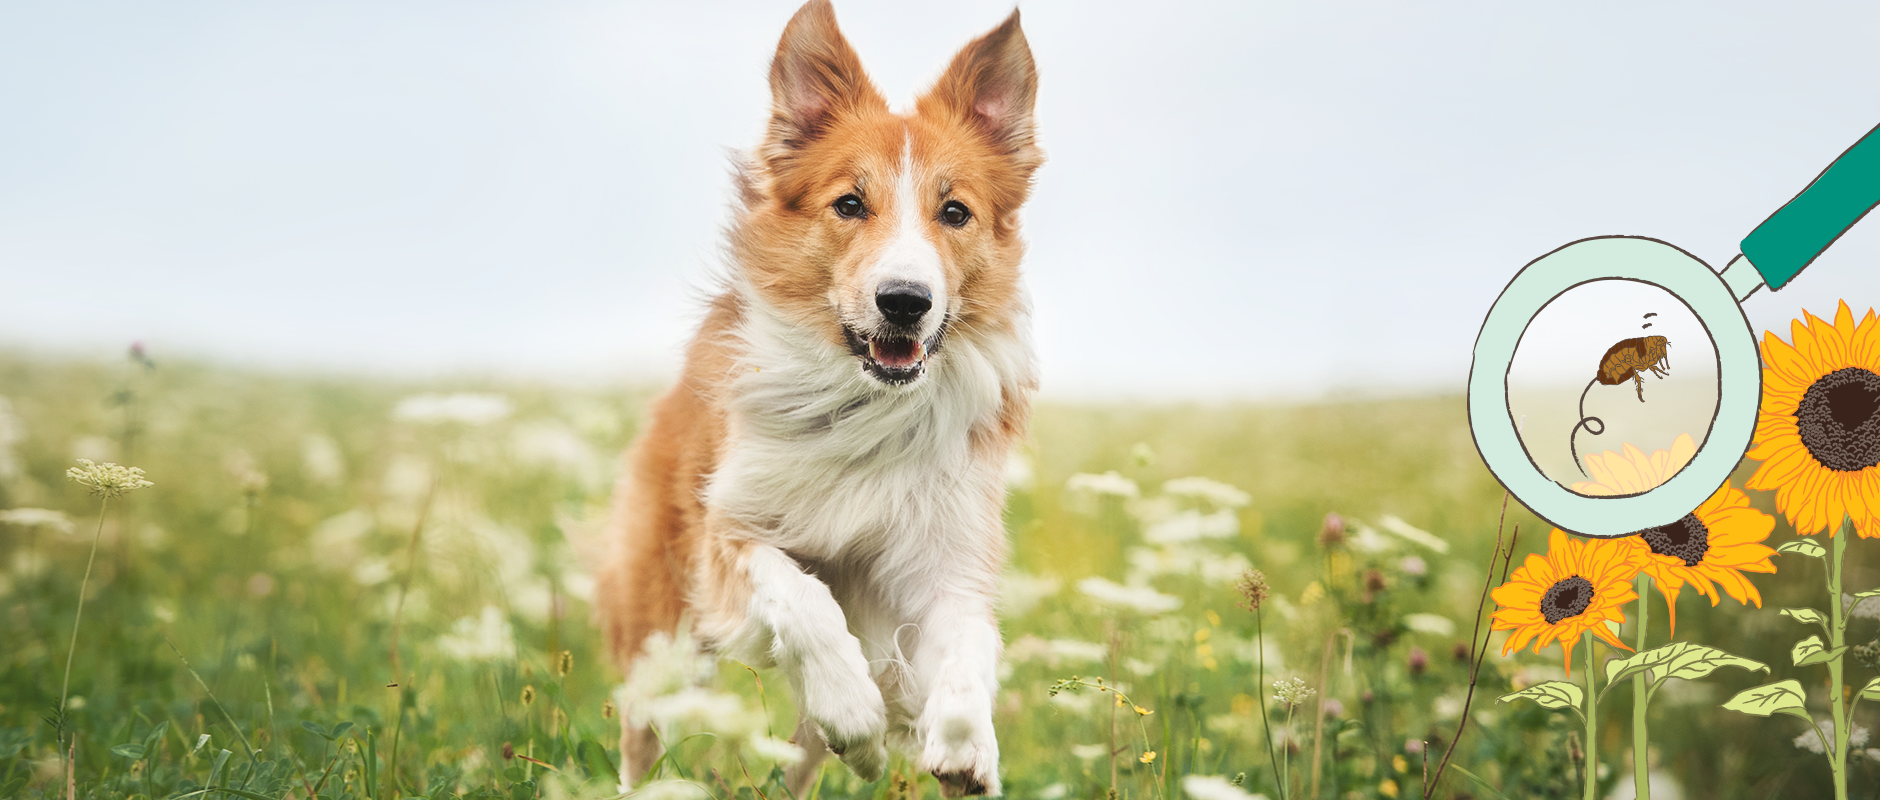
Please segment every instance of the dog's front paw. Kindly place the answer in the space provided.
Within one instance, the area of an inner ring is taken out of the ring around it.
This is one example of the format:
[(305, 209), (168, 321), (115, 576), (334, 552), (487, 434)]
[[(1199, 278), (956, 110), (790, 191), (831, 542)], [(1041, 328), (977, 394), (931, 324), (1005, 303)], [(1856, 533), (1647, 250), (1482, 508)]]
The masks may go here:
[(951, 798), (972, 795), (1000, 795), (1001, 789), (998, 773), (999, 750), (991, 723), (989, 702), (975, 702), (965, 694), (941, 690), (930, 700), (922, 721), (923, 749), (917, 765), (920, 770), (932, 773), (938, 779), (943, 797)]
[(885, 745), (886, 717), (885, 705), (878, 686), (867, 676), (865, 664), (857, 653), (856, 663), (818, 671), (805, 671), (803, 691), (803, 712), (818, 726), (831, 751), (863, 780), (873, 782), (882, 776), (888, 757)]

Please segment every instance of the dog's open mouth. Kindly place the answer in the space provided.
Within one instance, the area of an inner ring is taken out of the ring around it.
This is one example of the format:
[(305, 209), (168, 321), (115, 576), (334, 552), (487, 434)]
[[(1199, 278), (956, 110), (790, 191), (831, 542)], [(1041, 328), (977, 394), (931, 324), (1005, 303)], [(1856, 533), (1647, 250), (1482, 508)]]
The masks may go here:
[(887, 384), (898, 385), (910, 383), (922, 375), (928, 358), (937, 346), (944, 330), (925, 342), (916, 339), (895, 335), (869, 336), (850, 328), (845, 328), (851, 352), (860, 359), (864, 368), (870, 375)]

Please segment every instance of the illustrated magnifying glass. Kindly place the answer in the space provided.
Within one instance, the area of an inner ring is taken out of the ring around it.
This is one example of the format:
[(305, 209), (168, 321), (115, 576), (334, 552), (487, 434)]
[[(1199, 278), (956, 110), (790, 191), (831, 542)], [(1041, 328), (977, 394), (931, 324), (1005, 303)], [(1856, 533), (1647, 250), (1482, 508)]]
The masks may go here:
[[(1765, 284), (1773, 291), (1783, 288), (1880, 200), (1880, 127), (1876, 127), (1843, 153), (1797, 196), (1773, 214), (1741, 241), (1740, 252), (1720, 273), (1684, 250), (1653, 238), (1623, 236), (1599, 237), (1570, 243), (1527, 264), (1508, 284), (1489, 311), (1476, 342), (1469, 382), (1468, 405), (1471, 429), (1478, 450), (1497, 479), (1530, 510), (1556, 527), (1585, 536), (1610, 539), (1673, 522), (1699, 506), (1725, 481), (1749, 448), (1761, 394), (1761, 365), (1755, 337), (1740, 304)], [(1518, 348), (1538, 314), (1567, 292), (1597, 281), (1631, 281), (1663, 289), (1695, 317), (1714, 347), (1717, 359), (1715, 412), (1703, 443), (1689, 463), (1658, 487), (1631, 495), (1593, 496), (1579, 493), (1548, 477), (1524, 442), (1510, 406), (1508, 378)]]

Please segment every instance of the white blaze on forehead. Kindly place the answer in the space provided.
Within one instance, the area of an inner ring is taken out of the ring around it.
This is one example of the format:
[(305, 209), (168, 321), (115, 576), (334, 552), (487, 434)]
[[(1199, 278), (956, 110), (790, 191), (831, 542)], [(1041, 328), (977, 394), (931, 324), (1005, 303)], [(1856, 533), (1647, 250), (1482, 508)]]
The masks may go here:
[(946, 280), (938, 250), (926, 234), (929, 210), (921, 192), (919, 171), (912, 157), (911, 139), (904, 139), (904, 148), (898, 169), (893, 178), (894, 229), (888, 242), (867, 272), (864, 288), (871, 309), (876, 289), (885, 281), (904, 280), (923, 285), (930, 291), (935, 312), (923, 319), (920, 330), (923, 337), (937, 330), (948, 304)]

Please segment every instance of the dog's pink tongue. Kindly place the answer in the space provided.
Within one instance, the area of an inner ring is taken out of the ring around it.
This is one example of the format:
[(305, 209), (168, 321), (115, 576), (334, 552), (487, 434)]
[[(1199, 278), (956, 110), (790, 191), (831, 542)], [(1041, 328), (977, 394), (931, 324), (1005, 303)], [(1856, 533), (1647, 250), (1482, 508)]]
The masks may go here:
[(869, 343), (871, 357), (878, 363), (885, 367), (900, 369), (911, 367), (919, 361), (922, 348), (919, 342), (911, 340), (874, 340)]

